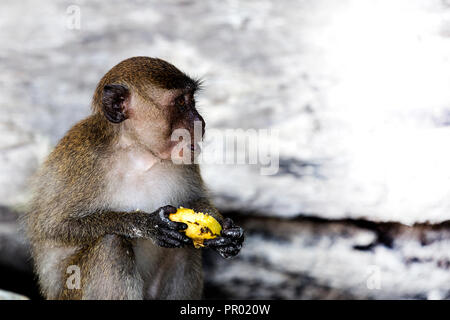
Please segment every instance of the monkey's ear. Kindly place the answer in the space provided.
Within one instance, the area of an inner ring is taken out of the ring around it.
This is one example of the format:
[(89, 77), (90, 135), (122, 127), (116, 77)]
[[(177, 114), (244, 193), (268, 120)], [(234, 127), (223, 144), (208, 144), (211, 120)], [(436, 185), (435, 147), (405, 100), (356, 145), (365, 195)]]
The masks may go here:
[(119, 84), (109, 84), (105, 85), (103, 89), (102, 102), (103, 111), (106, 118), (111, 122), (116, 123), (120, 123), (128, 118), (128, 110), (130, 101), (130, 93), (127, 87), (123, 85)]

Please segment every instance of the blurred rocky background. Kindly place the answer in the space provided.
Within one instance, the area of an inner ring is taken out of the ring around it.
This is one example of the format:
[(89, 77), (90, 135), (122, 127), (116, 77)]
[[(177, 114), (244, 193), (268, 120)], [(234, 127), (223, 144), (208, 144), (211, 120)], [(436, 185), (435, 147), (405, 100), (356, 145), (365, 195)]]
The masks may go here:
[(450, 56), (450, 2), (442, 0), (367, 0), (195, 1), (191, 0), (147, 1), (60, 1), (2, 0), (0, 5), (0, 255), (0, 298), (19, 298), (8, 291), (39, 299), (24, 239), (18, 231), (17, 215), (25, 210), (28, 197), (27, 181), (54, 145), (74, 123), (89, 114), (89, 105), (96, 83), (109, 68), (125, 58), (140, 55), (162, 57), (188, 73), (205, 79), (205, 88), (197, 99), (209, 129), (278, 129), (279, 170), (274, 175), (261, 175), (261, 165), (204, 165), (202, 169), (219, 208), (247, 229), (247, 240), (241, 253), (235, 260), (225, 260), (205, 249), (205, 298), (282, 299), (450, 299)]

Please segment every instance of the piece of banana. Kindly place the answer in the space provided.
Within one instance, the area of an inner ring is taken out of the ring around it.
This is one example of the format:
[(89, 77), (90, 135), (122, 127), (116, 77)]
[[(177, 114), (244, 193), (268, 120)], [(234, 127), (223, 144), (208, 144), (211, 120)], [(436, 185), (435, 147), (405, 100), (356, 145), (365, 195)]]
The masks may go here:
[(204, 239), (211, 239), (215, 238), (220, 235), (222, 228), (218, 221), (207, 213), (197, 212), (191, 209), (180, 207), (177, 212), (169, 215), (169, 219), (173, 221), (186, 223), (189, 227), (183, 231), (188, 237), (192, 239), (195, 247), (196, 248), (204, 247), (203, 242)]

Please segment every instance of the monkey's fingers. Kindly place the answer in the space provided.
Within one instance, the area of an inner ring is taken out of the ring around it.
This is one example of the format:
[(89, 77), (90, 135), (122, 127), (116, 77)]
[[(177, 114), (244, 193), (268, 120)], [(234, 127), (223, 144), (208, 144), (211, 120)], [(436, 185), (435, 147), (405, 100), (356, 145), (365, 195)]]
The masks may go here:
[(217, 249), (217, 252), (224, 258), (228, 259), (233, 257), (236, 256), (239, 252), (241, 248), (240, 246), (234, 247), (236, 246), (224, 246), (226, 247), (221, 247)]
[(218, 247), (230, 245), (232, 243), (232, 239), (224, 237), (215, 237), (217, 238), (209, 239), (205, 239), (203, 243), (205, 246), (210, 247)]
[(177, 209), (174, 207), (170, 206), (166, 206), (161, 208), (158, 211), (158, 215), (161, 222), (164, 226), (165, 227), (174, 230), (184, 230), (188, 228), (187, 224), (180, 222), (176, 222), (169, 219), (169, 214), (174, 213), (172, 208), (174, 208), (176, 213)]
[(192, 243), (192, 240), (179, 233), (179, 232), (168, 229), (163, 229), (159, 234), (156, 239), (156, 242), (159, 246), (169, 248), (180, 248), (188, 244)]
[(243, 238), (244, 234), (244, 230), (240, 227), (235, 225), (232, 219), (228, 218), (225, 218), (222, 224), (223, 228), (222, 232), (222, 236), (237, 239)]
[(209, 246), (218, 252), (222, 257), (227, 259), (236, 256), (240, 251), (242, 247), (243, 238), (237, 239), (219, 237), (214, 239), (206, 240), (204, 242), (205, 245)]
[(224, 247), (218, 250), (219, 252), (223, 253), (236, 255), (240, 250), (240, 249), (235, 247), (229, 246), (225, 246), (227, 247)]
[(234, 227), (235, 226), (233, 220), (229, 218), (225, 218), (222, 223), (223, 230), (224, 229), (229, 229)]
[(170, 229), (163, 229), (165, 228), (161, 229), (161, 233), (164, 237), (169, 238), (173, 239), (171, 240), (176, 240), (182, 242), (186, 244), (188, 244), (192, 242), (192, 239), (191, 239), (184, 234)]
[(161, 207), (157, 210), (160, 215), (162, 214), (163, 215), (168, 217), (169, 214), (175, 213), (177, 212), (177, 208), (173, 206), (169, 205), (166, 205), (166, 206)]
[(243, 241), (244, 234), (244, 230), (240, 227), (234, 227), (227, 229), (223, 229), (221, 233), (222, 233), (222, 236), (227, 237), (234, 239), (242, 239)]
[(163, 221), (165, 227), (169, 229), (173, 230), (177, 232), (185, 230), (189, 227), (188, 226), (186, 223), (180, 222), (175, 222), (170, 220), (168, 221)]

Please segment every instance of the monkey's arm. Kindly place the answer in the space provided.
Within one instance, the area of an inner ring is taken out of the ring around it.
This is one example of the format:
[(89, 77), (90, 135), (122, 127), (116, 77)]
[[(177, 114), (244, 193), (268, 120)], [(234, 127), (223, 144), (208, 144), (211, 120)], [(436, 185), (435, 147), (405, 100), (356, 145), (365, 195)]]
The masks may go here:
[(240, 227), (235, 225), (233, 221), (229, 218), (224, 218), (207, 198), (202, 198), (191, 202), (186, 206), (197, 212), (207, 213), (215, 218), (222, 226), (221, 236), (211, 239), (204, 240), (204, 245), (217, 251), (223, 258), (230, 258), (237, 255), (242, 247), (242, 244), (244, 240), (244, 230)]
[(50, 236), (68, 243), (81, 245), (92, 242), (105, 235), (110, 234), (115, 234), (131, 238), (146, 238), (154, 240), (159, 246), (168, 247), (182, 247), (184, 244), (191, 243), (192, 240), (179, 231), (187, 228), (186, 224), (172, 221), (168, 219), (168, 214), (176, 212), (176, 208), (169, 206), (164, 206), (152, 213), (146, 213), (141, 211), (127, 212), (102, 211), (81, 217), (68, 217), (56, 224), (47, 228), (47, 234)]

